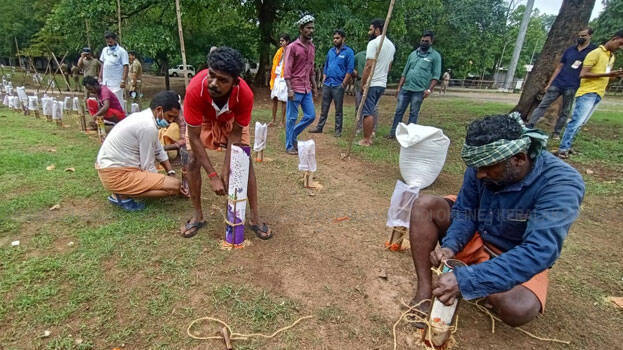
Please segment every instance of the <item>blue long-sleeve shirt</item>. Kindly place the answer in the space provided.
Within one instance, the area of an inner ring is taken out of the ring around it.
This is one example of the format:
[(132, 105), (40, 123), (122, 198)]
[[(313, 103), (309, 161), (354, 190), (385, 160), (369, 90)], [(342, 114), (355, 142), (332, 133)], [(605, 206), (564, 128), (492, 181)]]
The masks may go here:
[(326, 77), (324, 84), (330, 87), (340, 86), (342, 83), (346, 74), (352, 74), (354, 67), (354, 51), (346, 45), (343, 45), (339, 53), (335, 47), (333, 47), (328, 51), (323, 69), (323, 73)]
[(491, 192), (476, 176), (476, 169), (468, 168), (464, 176), (463, 184), (452, 210), (452, 223), (442, 241), (442, 246), (450, 249), (456, 253), (462, 250), (465, 245), (473, 236), (478, 231), (484, 241), (500, 249), (503, 253), (488, 261), (474, 265), (456, 268), (454, 272), (462, 295), (466, 299), (475, 299), (508, 290), (552, 266), (559, 256), (570, 226), (578, 216), (585, 189), (582, 177), (576, 170), (550, 153), (543, 151), (534, 161), (532, 170), (519, 182), (509, 186), (498, 192)]

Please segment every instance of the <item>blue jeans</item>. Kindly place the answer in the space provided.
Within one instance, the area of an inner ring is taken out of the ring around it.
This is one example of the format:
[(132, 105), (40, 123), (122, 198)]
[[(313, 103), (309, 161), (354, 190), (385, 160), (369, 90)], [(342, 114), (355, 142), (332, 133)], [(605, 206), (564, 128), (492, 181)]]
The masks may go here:
[[(307, 93), (295, 93), (293, 100), (288, 99), (286, 106), (286, 138), (285, 142), (286, 150), (294, 149), (297, 138), (300, 133), (315, 120), (315, 110), (311, 91)], [(303, 112), (303, 117), (297, 125), (298, 111), (299, 104)]]
[(559, 147), (559, 151), (565, 152), (571, 149), (574, 138), (582, 126), (587, 123), (601, 99), (599, 95), (595, 93), (588, 93), (576, 98), (574, 109), (572, 115), (572, 119), (568, 124), (566, 128)]
[(397, 126), (402, 120), (404, 114), (410, 103), (410, 109), (408, 123), (417, 123), (418, 118), (420, 109), (424, 97), (424, 91), (417, 92), (401, 89), (397, 97), (397, 104), (393, 122), (392, 127), (390, 133), (391, 136), (395, 136)]

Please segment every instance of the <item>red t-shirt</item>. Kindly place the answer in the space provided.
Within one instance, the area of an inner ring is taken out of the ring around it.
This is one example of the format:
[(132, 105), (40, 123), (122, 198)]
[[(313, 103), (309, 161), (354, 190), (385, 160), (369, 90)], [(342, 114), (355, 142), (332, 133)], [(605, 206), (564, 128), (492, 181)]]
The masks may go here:
[(102, 105), (105, 100), (109, 100), (109, 109), (113, 109), (119, 111), (123, 113), (123, 115), (120, 120), (125, 117), (125, 113), (116, 95), (105, 85), (101, 85), (100, 93), (97, 95), (97, 100)]
[(239, 83), (233, 86), (227, 105), (222, 108), (219, 115), (217, 117), (217, 110), (209, 93), (207, 77), (208, 75), (208, 68), (201, 71), (193, 77), (186, 89), (186, 93), (184, 101), (184, 115), (186, 123), (190, 126), (199, 126), (208, 121), (214, 121), (225, 122), (234, 119), (236, 123), (243, 127), (249, 126), (251, 119), (251, 115), (253, 104), (253, 92), (242, 78), (239, 78)]

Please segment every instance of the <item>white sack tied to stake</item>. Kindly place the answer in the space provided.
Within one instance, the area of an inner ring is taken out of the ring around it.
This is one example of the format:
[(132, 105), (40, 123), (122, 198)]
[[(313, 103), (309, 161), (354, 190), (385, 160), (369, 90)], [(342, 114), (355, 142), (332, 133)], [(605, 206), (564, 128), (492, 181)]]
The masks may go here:
[(38, 108), (38, 97), (35, 95), (31, 96), (28, 96), (28, 110), (31, 111), (36, 111)]
[(419, 189), (416, 185), (411, 187), (399, 180), (397, 180), (395, 188), (391, 198), (390, 206), (388, 212), (386, 225), (389, 227), (405, 227), (409, 229), (411, 209), (415, 200), (419, 197)]
[(72, 101), (72, 110), (76, 112), (80, 110), (79, 106), (80, 102), (80, 99), (78, 97), (74, 97)]
[(267, 124), (258, 122), (256, 120), (255, 127), (254, 142), (254, 146), (253, 151), (258, 152), (263, 150), (266, 148), (267, 134), (268, 129)]
[(140, 111), (139, 108), (139, 107), (138, 103), (132, 103), (131, 106), (131, 113), (136, 113)]
[(399, 165), (400, 171), (403, 178), (408, 186), (417, 186), (421, 189), (428, 187), (434, 182), (440, 173), (444, 165), (450, 141), (448, 137), (444, 135), (442, 130), (434, 127), (412, 124), (407, 125), (400, 123), (397, 128), (396, 135), (397, 140), (401, 146)]
[(317, 168), (316, 167), (315, 148), (315, 144), (314, 140), (309, 140), (305, 141), (298, 141), (299, 171), (306, 171), (315, 172)]

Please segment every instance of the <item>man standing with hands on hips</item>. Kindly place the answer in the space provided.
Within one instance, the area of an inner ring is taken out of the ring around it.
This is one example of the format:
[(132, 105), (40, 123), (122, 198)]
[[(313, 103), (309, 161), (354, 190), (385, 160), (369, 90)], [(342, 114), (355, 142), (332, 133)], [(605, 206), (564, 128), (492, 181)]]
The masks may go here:
[(334, 47), (330, 49), (327, 55), (323, 70), (322, 103), (321, 115), (316, 128), (308, 132), (313, 133), (321, 133), (326, 122), (332, 99), (335, 104), (335, 136), (340, 137), (342, 132), (343, 110), (343, 100), (345, 88), (350, 81), (354, 68), (354, 51), (344, 43), (346, 34), (343, 30), (339, 29), (334, 31), (333, 38)]

